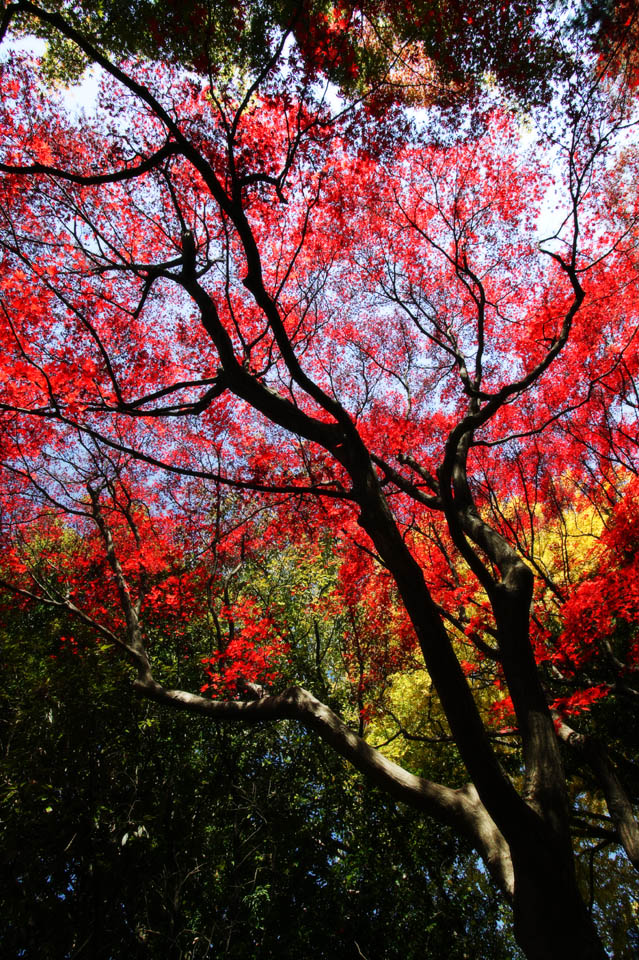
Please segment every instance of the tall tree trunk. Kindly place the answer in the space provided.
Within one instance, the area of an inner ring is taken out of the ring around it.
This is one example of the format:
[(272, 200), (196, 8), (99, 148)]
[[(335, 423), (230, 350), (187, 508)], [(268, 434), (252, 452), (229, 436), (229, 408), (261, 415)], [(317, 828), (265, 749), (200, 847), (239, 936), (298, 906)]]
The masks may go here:
[[(501, 649), (505, 655), (505, 672), (519, 707), (518, 719), (522, 726), (525, 772), (523, 796), (519, 795), (500, 765), (489, 740), (441, 619), (438, 617), (420, 568), (412, 557), (373, 481), (368, 488), (369, 497), (360, 516), (360, 524), (368, 533), (395, 580), (399, 592), (416, 631), (427, 666), (464, 761), (483, 804), (510, 845), (515, 880), (513, 902), (515, 937), (529, 960), (605, 960), (606, 953), (580, 893), (576, 879), (570, 834), (565, 781), (558, 747), (529, 640), (528, 621), (532, 584), (529, 570), (521, 563), (512, 576), (507, 576), (500, 590), (505, 595), (495, 610)], [(525, 584), (519, 584), (519, 566), (523, 567)]]
[(590, 915), (579, 892), (572, 862), (564, 855), (552, 856), (552, 841), (537, 847), (533, 841), (526, 855), (514, 856), (515, 886), (513, 905), (515, 939), (529, 960), (601, 960), (607, 960), (607, 956)]

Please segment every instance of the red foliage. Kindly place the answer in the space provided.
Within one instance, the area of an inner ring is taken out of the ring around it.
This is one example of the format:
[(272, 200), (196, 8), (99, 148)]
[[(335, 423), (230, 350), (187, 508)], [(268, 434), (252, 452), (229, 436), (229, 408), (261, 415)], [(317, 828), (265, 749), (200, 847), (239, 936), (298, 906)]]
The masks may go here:
[[(634, 209), (620, 186), (613, 198), (595, 180), (581, 205), (581, 258), (590, 296), (572, 319), (565, 345), (543, 375), (532, 376), (560, 335), (575, 296), (563, 265), (538, 247), (536, 224), (557, 171), (522, 147), (516, 120), (499, 110), (485, 118), (485, 135), (440, 145), (399, 136), (366, 142), (366, 108), (335, 122), (302, 83), (264, 89), (239, 113), (230, 146), (226, 115), (238, 102), (213, 110), (210, 89), (159, 67), (139, 67), (135, 77), (178, 118), (169, 139), (157, 112), (136, 109), (129, 93), (105, 79), (102, 120), (80, 130), (34, 83), (31, 68), (18, 59), (3, 68), (3, 162), (28, 168), (0, 184), (5, 233), (2, 250), (2, 449), (6, 472), (4, 578), (15, 588), (62, 603), (64, 597), (109, 632), (127, 632), (127, 602), (137, 604), (149, 636), (170, 626), (182, 638), (215, 601), (217, 618), (237, 625), (216, 638), (217, 649), (205, 658), (211, 692), (236, 694), (239, 681), (274, 682), (288, 653), (267, 603), (222, 597), (224, 580), (236, 562), (291, 544), (318, 528), (331, 537), (342, 563), (335, 593), (343, 615), (342, 660), (361, 710), (380, 694), (389, 675), (416, 661), (417, 639), (392, 577), (378, 566), (372, 541), (357, 524), (350, 488), (353, 467), (341, 447), (315, 442), (319, 427), (334, 424), (338, 402), (377, 464), (399, 529), (421, 569), (434, 602), (447, 611), (466, 677), (501, 678), (485, 649), (495, 645), (491, 608), (484, 590), (459, 557), (454, 533), (431, 502), (435, 474), (479, 377), (481, 403), (531, 374), (531, 380), (476, 428), (468, 458), (476, 505), (503, 536), (535, 564), (535, 530), (562, 513), (558, 477), (573, 491), (588, 487), (597, 510), (615, 463), (631, 467), (636, 457), (633, 392), (639, 364), (634, 322), (637, 310)], [(600, 572), (581, 583), (563, 582), (559, 634), (541, 619), (533, 636), (538, 661), (575, 678), (625, 629), (621, 674), (635, 670), (638, 644), (631, 627), (639, 612), (636, 551), (637, 493), (631, 484), (617, 506), (601, 544)], [(294, 29), (313, 71), (338, 62), (347, 73), (357, 71), (349, 31), (356, 7), (341, 3), (328, 12), (308, 7)], [(139, 175), (83, 184), (57, 177), (50, 168), (98, 178), (160, 152), (162, 158)], [(554, 700), (563, 710), (581, 708), (614, 688), (608, 676)], [(96, 493), (121, 572), (109, 557), (90, 491)], [(222, 331), (213, 338), (198, 305), (208, 296)], [(235, 365), (250, 379), (230, 391), (221, 368)], [(265, 293), (253, 294), (255, 249)], [(220, 487), (234, 491), (221, 503)]]
[(202, 686), (201, 693), (210, 690), (214, 696), (230, 696), (243, 693), (242, 681), (271, 686), (280, 676), (282, 663), (288, 654), (288, 645), (277, 634), (273, 623), (270, 617), (262, 615), (255, 602), (248, 599), (240, 599), (230, 608), (221, 608), (219, 618), (230, 618), (234, 625), (234, 637), (222, 640), (222, 649), (202, 659), (209, 681)]

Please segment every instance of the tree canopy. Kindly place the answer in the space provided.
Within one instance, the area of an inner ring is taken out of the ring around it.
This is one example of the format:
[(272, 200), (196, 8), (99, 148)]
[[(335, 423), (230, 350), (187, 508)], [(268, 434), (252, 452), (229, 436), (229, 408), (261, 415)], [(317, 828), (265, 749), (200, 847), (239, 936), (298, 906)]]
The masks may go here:
[[(39, 5), (20, 0), (5, 6), (3, 32), (31, 30), (51, 38), (52, 51), (44, 67), (16, 51), (2, 65), (0, 192), (1, 306), (2, 588), (15, 618), (41, 617), (57, 643), (52, 664), (98, 709), (127, 662), (141, 700), (199, 717), (202, 727), (176, 726), (176, 742), (197, 771), (209, 725), (217, 763), (238, 755), (238, 724), (254, 727), (252, 763), (269, 765), (263, 722), (297, 722), (295, 755), (328, 748), (325, 777), (343, 776), (343, 759), (400, 805), (396, 828), (412, 850), (413, 824), (433, 819), (475, 850), (503, 903), (512, 906), (516, 941), (528, 958), (605, 957), (584, 859), (610, 847), (639, 867), (639, 830), (632, 810), (639, 788), (632, 724), (620, 735), (614, 716), (635, 717), (639, 663), (637, 567), (637, 370), (636, 22), (624, 6), (575, 8), (561, 21), (552, 5), (434, 4), (192, 4), (185, 14), (172, 4)], [(68, 111), (58, 82), (86, 61), (99, 70), (100, 100), (89, 116)], [(315, 774), (298, 761), (276, 776), (298, 798)], [(230, 829), (201, 843), (232, 843)], [(305, 859), (298, 876), (311, 877), (317, 866)]]

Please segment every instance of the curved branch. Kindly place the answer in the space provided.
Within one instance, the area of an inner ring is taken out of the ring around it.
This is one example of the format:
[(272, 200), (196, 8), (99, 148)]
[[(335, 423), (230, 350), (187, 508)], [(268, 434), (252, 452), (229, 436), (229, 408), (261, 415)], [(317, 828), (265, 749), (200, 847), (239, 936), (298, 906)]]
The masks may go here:
[(0, 171), (7, 174), (16, 175), (45, 174), (74, 183), (87, 186), (119, 182), (135, 178), (148, 172), (165, 159), (180, 152), (175, 142), (167, 142), (161, 149), (137, 165), (108, 173), (91, 175), (75, 174), (69, 171), (49, 165), (37, 163), (26, 165), (13, 165), (0, 162)]
[(488, 814), (472, 784), (455, 790), (410, 773), (389, 759), (348, 728), (331, 709), (302, 687), (291, 687), (278, 695), (261, 696), (247, 701), (215, 701), (180, 690), (166, 689), (153, 680), (138, 681), (133, 686), (140, 695), (160, 703), (205, 716), (217, 721), (240, 721), (244, 723), (255, 723), (290, 719), (295, 720), (312, 730), (370, 780), (399, 801), (410, 805), (459, 830), (467, 836), (478, 850), (495, 880), (507, 895), (513, 894), (513, 876), (509, 849), (502, 835)]

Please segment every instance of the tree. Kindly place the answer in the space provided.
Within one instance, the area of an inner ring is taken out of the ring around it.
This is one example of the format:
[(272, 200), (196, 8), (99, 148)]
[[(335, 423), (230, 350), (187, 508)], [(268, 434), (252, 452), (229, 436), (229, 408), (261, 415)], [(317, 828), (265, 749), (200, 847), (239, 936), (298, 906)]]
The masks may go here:
[[(600, 512), (631, 490), (620, 471), (636, 469), (636, 199), (632, 192), (634, 102), (619, 65), (587, 61), (569, 95), (569, 110), (549, 116), (545, 136), (564, 172), (525, 157), (515, 118), (496, 106), (468, 131), (414, 128), (400, 110), (365, 98), (336, 114), (288, 32), (273, 28), (273, 56), (256, 71), (212, 72), (207, 82), (158, 64), (117, 64), (63, 17), (26, 2), (7, 8), (53, 26), (103, 71), (102, 108), (91, 123), (71, 121), (20, 60), (4, 65), (3, 252), (3, 433), (6, 589), (21, 598), (72, 614), (124, 654), (136, 669), (138, 695), (219, 722), (299, 721), (392, 797), (451, 827), (475, 847), (495, 885), (513, 906), (515, 937), (528, 957), (605, 956), (576, 879), (562, 741), (589, 768), (609, 807), (606, 829), (638, 866), (639, 834), (628, 794), (607, 751), (569, 728), (559, 687), (582, 666), (544, 613), (535, 608), (535, 577), (562, 602), (566, 598), (534, 541), (552, 521), (561, 527), (576, 489)], [(359, 710), (358, 733), (302, 686), (273, 691), (287, 676), (287, 653), (275, 611), (253, 600), (234, 607), (223, 592), (238, 561), (300, 540), (305, 533), (343, 556), (341, 600), (346, 622), (344, 666)], [(422, 657), (438, 702), (444, 737), (452, 739), (471, 782), (451, 787), (403, 769), (366, 741), (366, 724), (390, 673), (409, 668)], [(215, 628), (200, 695), (166, 686), (151, 659), (154, 629), (172, 624), (180, 639), (180, 604), (191, 621), (206, 603)], [(501, 729), (480, 691), (486, 678), (508, 691), (513, 719)], [(551, 187), (559, 192), (558, 229), (539, 245), (533, 227)], [(632, 639), (617, 692), (633, 696), (625, 675), (637, 666)], [(506, 734), (518, 744), (517, 763), (505, 762), (497, 743)], [(223, 487), (235, 493), (227, 513), (214, 506)]]

